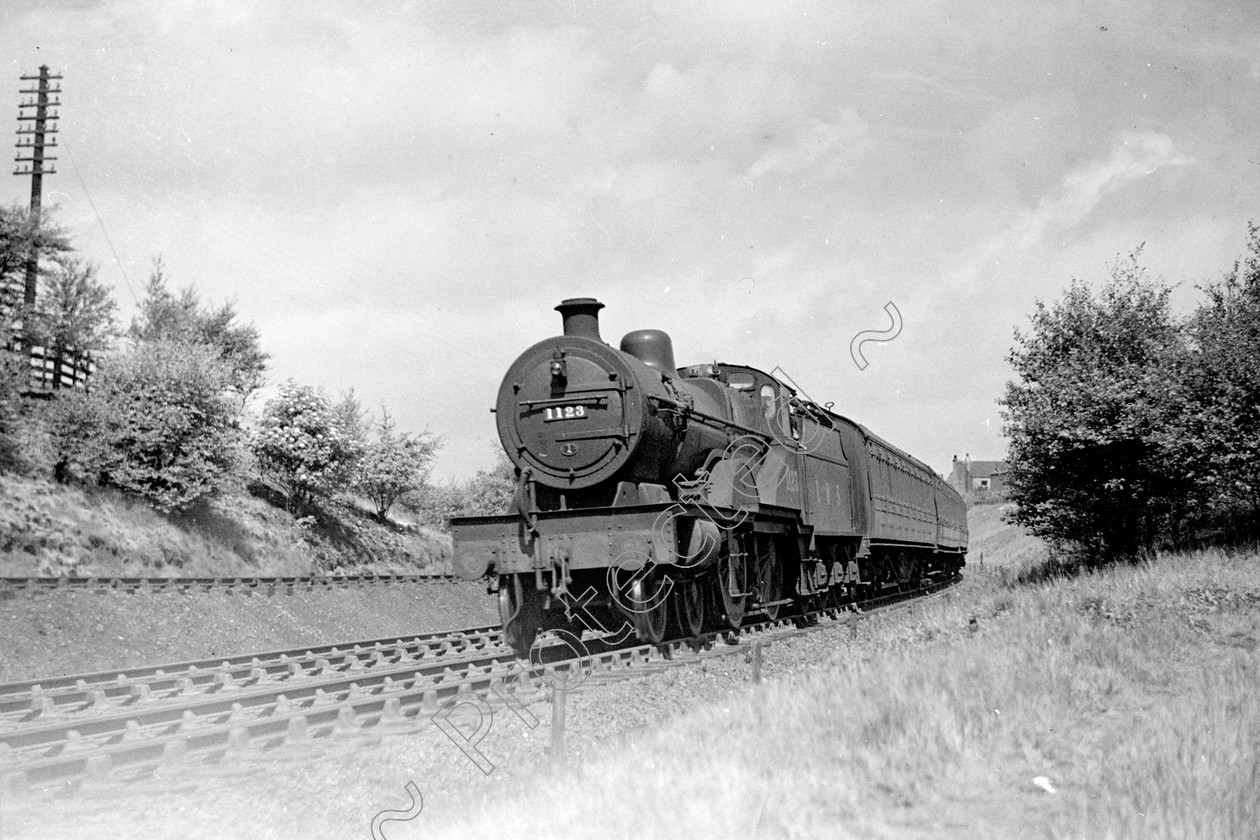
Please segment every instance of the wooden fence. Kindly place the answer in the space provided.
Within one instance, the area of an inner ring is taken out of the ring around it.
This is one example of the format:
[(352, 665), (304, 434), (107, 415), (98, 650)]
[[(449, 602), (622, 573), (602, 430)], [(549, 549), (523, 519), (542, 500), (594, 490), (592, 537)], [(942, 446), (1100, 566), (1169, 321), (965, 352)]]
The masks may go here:
[(87, 390), (97, 365), (89, 353), (81, 353), (72, 348), (51, 348), (38, 345), (23, 347), (20, 340), (15, 340), (10, 348), (10, 352), (18, 352), (25, 356), (29, 365), (28, 393), (45, 394), (58, 389), (72, 389)]
[[(12, 323), (12, 331), (0, 348), (0, 352), (18, 353), (25, 357), (29, 367), (28, 383), (24, 393), (34, 396), (46, 396), (59, 389), (72, 389), (87, 390), (97, 365), (89, 352), (78, 352), (74, 347), (57, 348), (26, 341), (19, 319)], [(0, 281), (0, 320), (15, 316), (22, 300), (23, 285), (13, 278)]]

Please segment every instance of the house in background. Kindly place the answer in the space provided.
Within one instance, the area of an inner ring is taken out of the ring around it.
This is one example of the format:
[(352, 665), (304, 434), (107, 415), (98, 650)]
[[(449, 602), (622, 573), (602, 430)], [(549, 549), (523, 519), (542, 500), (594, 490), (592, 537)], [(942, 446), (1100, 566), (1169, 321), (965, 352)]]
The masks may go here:
[(986, 491), (1001, 494), (1005, 494), (1009, 488), (1005, 478), (1008, 464), (1004, 461), (972, 461), (968, 453), (962, 461), (954, 455), (952, 469), (948, 482), (961, 494), (966, 494)]

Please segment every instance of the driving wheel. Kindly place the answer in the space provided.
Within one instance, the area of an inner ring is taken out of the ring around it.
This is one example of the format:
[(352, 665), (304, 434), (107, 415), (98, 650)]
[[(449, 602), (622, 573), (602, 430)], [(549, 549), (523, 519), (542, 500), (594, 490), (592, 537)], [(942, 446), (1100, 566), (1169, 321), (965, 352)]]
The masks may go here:
[(683, 582), (680, 586), (679, 602), (681, 606), (681, 628), (690, 636), (697, 636), (702, 632), (704, 623), (704, 592), (699, 582), (692, 578)]
[(669, 591), (673, 584), (666, 584), (656, 572), (648, 572), (639, 576), (629, 587), (628, 596), (632, 606), (632, 619), (637, 635), (642, 641), (654, 644), (661, 642), (665, 636), (667, 627)]

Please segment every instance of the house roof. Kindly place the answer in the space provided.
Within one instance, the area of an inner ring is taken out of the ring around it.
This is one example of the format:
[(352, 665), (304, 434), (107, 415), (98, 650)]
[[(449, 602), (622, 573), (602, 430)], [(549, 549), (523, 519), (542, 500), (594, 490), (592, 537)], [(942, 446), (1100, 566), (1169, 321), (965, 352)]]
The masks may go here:
[(987, 478), (999, 474), (1007, 472), (1008, 466), (1006, 461), (982, 461), (972, 460), (969, 465), (969, 471), (972, 478)]

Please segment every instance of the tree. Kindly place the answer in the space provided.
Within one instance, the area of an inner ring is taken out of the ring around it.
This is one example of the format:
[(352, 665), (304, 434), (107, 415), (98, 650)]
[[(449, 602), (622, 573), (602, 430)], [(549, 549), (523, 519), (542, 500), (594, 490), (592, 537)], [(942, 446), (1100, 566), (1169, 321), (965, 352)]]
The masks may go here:
[(1180, 403), (1168, 436), (1182, 444), (1194, 472), (1199, 496), (1220, 513), (1239, 508), (1247, 512), (1252, 534), (1260, 533), (1260, 227), (1249, 224), (1248, 255), (1220, 280), (1203, 288), (1207, 298), (1190, 317), (1191, 351), (1179, 377)]
[(1011, 497), (1018, 504), (1012, 519), (1053, 543), (1081, 548), (1090, 564), (1140, 557), (1151, 547), (1161, 527), (1177, 515), (1176, 504), (1190, 483), (1189, 475), (1160, 443), (1177, 386), (1173, 372), (1185, 352), (1184, 333), (1169, 311), (1170, 288), (1149, 279), (1138, 261), (1141, 248), (1113, 264), (1110, 277), (1095, 296), (1087, 284), (1075, 278), (1061, 301), (1050, 307), (1038, 300), (1029, 335), (1016, 331), (1016, 345), (1007, 357), (1019, 379), (1007, 383), (1003, 404), (1009, 447)]
[(365, 451), (368, 445), (369, 433), (373, 420), (369, 412), (361, 405), (353, 388), (343, 391), (336, 403), (330, 405), (334, 417), (354, 450), (361, 454)]
[(498, 515), (508, 513), (516, 488), (515, 468), (502, 450), (496, 447), (496, 463), (492, 469), (478, 471), (472, 478), (462, 482), (454, 482), (441, 486), (427, 484), (404, 495), (399, 502), (430, 525), (445, 528), (452, 517)]
[(355, 441), (347, 434), (342, 421), (322, 393), (308, 386), (298, 386), (290, 379), (281, 389), (277, 398), (267, 402), (251, 445), (262, 471), (282, 485), (287, 494), (291, 511), (307, 509), (317, 497), (330, 495), (350, 483), (354, 466), (361, 453)]
[(515, 467), (502, 450), (497, 450), (495, 466), (489, 470), (480, 470), (464, 485), (462, 503), (459, 512), (453, 515), (470, 516), (493, 515), (505, 514), (509, 511), (517, 486)]
[(397, 433), (393, 419), (382, 405), (382, 416), (376, 427), (376, 439), (368, 443), (357, 469), (355, 487), (373, 502), (378, 518), (385, 522), (389, 509), (406, 493), (419, 491), (424, 487), (432, 460), (441, 441), (427, 431), (417, 436), (410, 433)]
[[(16, 348), (14, 339), (23, 339), (23, 344), (48, 343), (82, 333), (89, 337), (89, 343), (106, 342), (112, 327), (112, 300), (107, 289), (95, 280), (95, 266), (89, 266), (69, 277), (61, 269), (74, 263), (68, 255), (71, 248), (65, 231), (50, 220), (50, 210), (37, 219), (25, 207), (0, 205), (0, 467), (13, 468), (20, 462), (21, 432), (29, 416), (35, 413), (22, 398), (22, 392), (29, 384), (30, 366), (22, 353), (8, 351)], [(24, 301), (25, 269), (33, 250), (55, 262), (52, 271), (43, 273), (45, 288), (37, 297), (35, 310), (28, 308)]]
[(60, 351), (72, 349), (82, 352), (95, 352), (107, 349), (118, 335), (117, 306), (110, 289), (99, 281), (97, 264), (82, 261), (67, 254), (54, 256), (52, 268), (43, 274), (43, 284), (28, 331), (28, 340), (45, 342)]
[(63, 480), (73, 477), (110, 485), (143, 496), (155, 507), (166, 512), (182, 510), (223, 488), (238, 463), (240, 436), (231, 404), (224, 396), (230, 370), (211, 348), (178, 342), (156, 341), (137, 344), (128, 351), (109, 358), (101, 364), (91, 394), (70, 393), (55, 401), (50, 429), (59, 458), (54, 473)]
[(138, 342), (173, 341), (210, 346), (228, 366), (229, 376), (227, 389), (235, 394), (238, 413), (242, 411), (250, 396), (262, 386), (269, 356), (260, 347), (258, 330), (254, 324), (237, 324), (234, 306), (226, 302), (216, 310), (205, 310), (192, 286), (182, 288), (177, 294), (169, 289), (161, 257), (154, 259), (154, 265), (138, 315), (133, 320), (128, 331), (129, 337)]
[[(16, 205), (0, 206), (0, 289), (8, 283), (20, 288), (25, 270), (32, 248), (37, 248), (41, 257), (52, 258), (71, 250), (68, 237), (64, 230), (50, 220), (51, 210), (44, 210), (38, 219), (31, 216), (29, 209)], [(21, 303), (21, 295), (11, 303)]]

